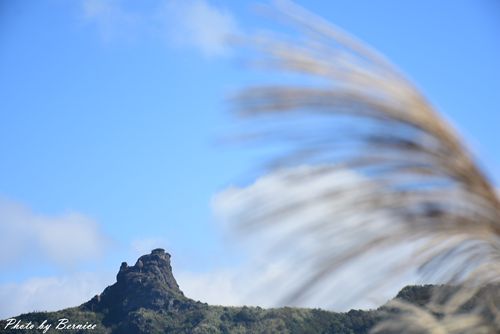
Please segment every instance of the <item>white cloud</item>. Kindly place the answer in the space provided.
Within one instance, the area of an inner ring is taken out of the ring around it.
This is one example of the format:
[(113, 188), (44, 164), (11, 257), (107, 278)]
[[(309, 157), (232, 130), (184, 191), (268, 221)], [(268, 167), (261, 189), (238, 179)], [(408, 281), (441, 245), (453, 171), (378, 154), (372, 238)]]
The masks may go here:
[(113, 38), (122, 37), (130, 38), (132, 36), (136, 35), (144, 18), (139, 13), (135, 13), (124, 9), (119, 1), (113, 0), (82, 0), (82, 7), (84, 19), (95, 24), (96, 25), (104, 40), (108, 41)]
[(235, 306), (241, 306), (245, 305), (250, 306), (272, 307), (276, 305), (279, 295), (274, 291), (268, 290), (269, 283), (275, 280), (283, 270), (276, 265), (269, 263), (264, 266), (258, 265), (255, 263), (246, 263), (237, 267), (227, 268), (221, 268), (205, 273), (182, 271), (176, 271), (176, 279), (183, 293), (190, 298), (214, 305)]
[(145, 8), (136, 7), (132, 9), (125, 6), (123, 2), (98, 0), (83, 0), (82, 6), (84, 19), (88, 22), (96, 25), (105, 40), (118, 38), (153, 39), (159, 35), (163, 39), (167, 39), (172, 46), (193, 47), (207, 57), (222, 56), (229, 54), (228, 38), (238, 32), (237, 23), (233, 16), (228, 10), (214, 6), (205, 0), (159, 0), (153, 6)]
[(0, 285), (0, 319), (3, 319), (25, 313), (35, 311), (54, 311), (69, 307), (77, 306), (90, 299), (95, 295), (101, 292), (105, 287), (113, 282), (114, 273), (78, 273), (70, 275), (58, 277), (34, 277), (20, 283), (5, 283)]
[(33, 263), (52, 264), (63, 266), (71, 266), (81, 261), (96, 259), (102, 256), (109, 240), (105, 236), (96, 222), (90, 218), (80, 213), (72, 212), (56, 215), (46, 215), (34, 213), (27, 207), (19, 203), (0, 198), (0, 264), (3, 268), (8, 265), (19, 264), (29, 265)]
[[(200, 299), (215, 302), (217, 297), (201, 287), (212, 285), (226, 294), (220, 298), (240, 304), (255, 304), (263, 306), (279, 306), (286, 297), (298, 290), (306, 277), (315, 269), (328, 248), (328, 255), (337, 254), (337, 259), (354, 248), (387, 232), (389, 225), (392, 230), (396, 226), (384, 213), (364, 208), (363, 198), (375, 190), (371, 181), (351, 171), (343, 170), (331, 170), (305, 166), (283, 170), (261, 177), (255, 183), (243, 188), (231, 187), (217, 194), (213, 201), (213, 209), (225, 228), (233, 231), (253, 254), (252, 260), (236, 269), (241, 275), (230, 274), (226, 271), (216, 272), (195, 278), (185, 284), (193, 287), (193, 295)], [(413, 267), (403, 268), (399, 264), (413, 254), (417, 244), (410, 243), (386, 248), (380, 247), (349, 262), (320, 281), (306, 298), (297, 302), (296, 306), (327, 308), (340, 311), (355, 308), (371, 308), (379, 306), (394, 296), (403, 285), (419, 282)], [(242, 223), (251, 223), (255, 220), (267, 223), (265, 228), (241, 230)], [(311, 226), (321, 226), (320, 233), (311, 233)], [(264, 217), (277, 212), (270, 220), (264, 221)], [(342, 196), (332, 198), (335, 191), (342, 192)], [(321, 224), (326, 220), (332, 224)]]
[(245, 300), (244, 296), (245, 292), (240, 287), (242, 281), (238, 278), (238, 271), (234, 269), (221, 269), (216, 271), (201, 273), (196, 273), (185, 271), (176, 271), (176, 279), (181, 289), (187, 297), (214, 305), (236, 306), (243, 304)]
[(165, 17), (169, 36), (171, 41), (179, 45), (189, 45), (197, 48), (206, 56), (219, 56), (228, 54), (229, 50), (227, 42), (229, 37), (237, 33), (238, 28), (235, 20), (229, 11), (224, 9), (215, 7), (204, 0), (172, 0), (166, 2), (165, 11)]
[[(181, 289), (187, 297), (213, 305), (236, 306), (258, 306), (268, 308), (286, 306), (285, 299), (291, 290), (287, 289), (297, 277), (295, 276), (302, 271), (297, 269), (297, 262), (294, 266), (289, 263), (270, 261), (266, 262), (262, 261), (259, 265), (254, 262), (245, 263), (237, 267), (227, 268), (221, 268), (205, 273), (182, 271), (176, 271), (176, 279)], [(399, 284), (385, 286), (375, 291), (368, 291), (360, 296), (355, 292), (372, 277), (373, 273), (361, 264), (359, 264), (339, 273), (322, 294), (308, 300), (287, 306), (293, 306), (328, 309), (341, 312), (347, 311), (351, 309), (371, 309), (379, 307), (394, 297), (404, 285), (415, 283), (415, 276), (407, 275), (400, 280)]]

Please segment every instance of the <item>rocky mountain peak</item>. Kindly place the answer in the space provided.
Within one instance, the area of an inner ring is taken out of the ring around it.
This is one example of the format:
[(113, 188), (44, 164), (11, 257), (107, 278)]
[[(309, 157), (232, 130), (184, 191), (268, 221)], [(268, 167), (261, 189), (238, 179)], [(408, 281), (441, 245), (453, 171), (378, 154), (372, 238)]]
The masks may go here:
[(158, 248), (153, 250), (150, 254), (144, 255), (139, 258), (134, 266), (129, 266), (125, 261), (121, 264), (120, 269), (117, 275), (117, 283), (120, 284), (145, 288), (159, 288), (176, 295), (183, 295), (173, 275), (170, 260), (171, 256), (164, 249)]
[(173, 275), (170, 260), (171, 255), (162, 249), (158, 248), (147, 254), (140, 257), (133, 266), (129, 266), (126, 262), (123, 262), (116, 277), (117, 281), (112, 285), (107, 287), (101, 294), (96, 296), (88, 302), (82, 305), (83, 308), (95, 311), (101, 311), (108, 313), (114, 317), (142, 308), (156, 310), (168, 310), (184, 308), (192, 301), (184, 296), (177, 283)]

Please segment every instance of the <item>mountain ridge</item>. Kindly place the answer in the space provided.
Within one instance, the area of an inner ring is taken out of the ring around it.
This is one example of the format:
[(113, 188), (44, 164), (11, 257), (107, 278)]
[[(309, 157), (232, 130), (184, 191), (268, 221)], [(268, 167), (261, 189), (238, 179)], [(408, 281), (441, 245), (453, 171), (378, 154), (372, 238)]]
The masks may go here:
[[(391, 310), (382, 306), (375, 310), (353, 310), (343, 313), (339, 313), (316, 309), (295, 308), (289, 307), (276, 308), (213, 306), (189, 298), (184, 295), (173, 275), (170, 261), (171, 255), (159, 247), (148, 254), (141, 256), (132, 267), (123, 261), (116, 277), (116, 282), (88, 301), (79, 306), (54, 312), (33, 312), (0, 321), (1, 333), (19, 333), (22, 326), (32, 326), (30, 333), (59, 333), (64, 329), (79, 333), (164, 333), (334, 333), (365, 334), (384, 317), (384, 312)], [(406, 287), (399, 292), (397, 298), (416, 304), (424, 304), (429, 301), (433, 285), (416, 287), (412, 286)], [(68, 319), (61, 325), (61, 319)]]

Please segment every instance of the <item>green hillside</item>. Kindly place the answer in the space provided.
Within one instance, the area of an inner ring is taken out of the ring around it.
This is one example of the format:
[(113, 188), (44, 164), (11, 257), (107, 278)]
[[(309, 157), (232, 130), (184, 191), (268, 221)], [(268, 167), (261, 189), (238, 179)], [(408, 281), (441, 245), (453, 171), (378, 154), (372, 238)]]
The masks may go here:
[[(288, 307), (271, 309), (265, 309), (258, 307), (235, 307), (213, 306), (190, 299), (183, 294), (172, 274), (170, 255), (161, 249), (156, 249), (150, 254), (140, 257), (134, 267), (122, 262), (116, 283), (108, 287), (100, 294), (78, 307), (70, 308), (55, 312), (37, 312), (21, 315), (11, 320), (4, 320), (0, 322), (2, 333), (102, 333), (340, 333), (358, 334), (366, 333), (383, 317), (384, 311), (392, 311), (383, 307), (377, 310), (366, 311), (352, 310), (346, 313), (338, 313), (315, 309), (292, 308)], [(424, 305), (430, 297), (432, 286), (406, 287), (399, 293), (398, 298)]]

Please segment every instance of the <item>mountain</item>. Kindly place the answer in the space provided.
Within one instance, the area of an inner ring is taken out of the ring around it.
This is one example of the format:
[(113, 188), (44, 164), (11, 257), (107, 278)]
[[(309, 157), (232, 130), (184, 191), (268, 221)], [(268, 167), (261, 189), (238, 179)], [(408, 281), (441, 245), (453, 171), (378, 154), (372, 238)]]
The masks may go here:
[[(59, 333), (63, 330), (73, 333), (262, 333), (368, 333), (369, 329), (383, 318), (383, 308), (368, 311), (352, 310), (346, 313), (337, 313), (317, 309), (287, 308), (263, 309), (259, 307), (235, 307), (213, 306), (186, 297), (179, 287), (172, 273), (169, 254), (162, 249), (155, 249), (149, 254), (141, 256), (133, 266), (128, 266), (125, 262), (121, 264), (116, 283), (108, 287), (100, 294), (79, 306), (55, 312), (35, 312), (0, 321), (1, 333), (20, 333), (22, 329), (28, 329), (28, 333)], [(398, 298), (419, 304), (425, 304), (430, 298), (432, 286), (407, 287), (398, 294)]]

